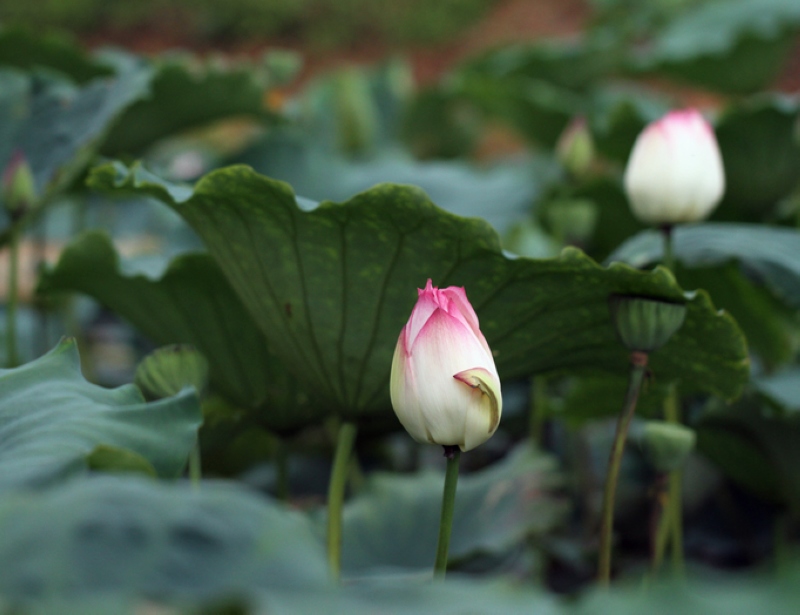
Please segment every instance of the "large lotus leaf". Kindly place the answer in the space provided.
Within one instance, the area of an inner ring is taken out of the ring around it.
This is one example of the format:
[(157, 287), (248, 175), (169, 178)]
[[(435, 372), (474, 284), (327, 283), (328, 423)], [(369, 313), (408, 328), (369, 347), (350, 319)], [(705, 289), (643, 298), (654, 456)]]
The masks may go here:
[[(479, 472), (462, 476), (459, 480), (449, 554), (451, 561), (462, 560), (480, 553), (500, 554), (524, 540), (527, 535), (545, 533), (563, 521), (568, 505), (550, 492), (558, 482), (554, 459), (533, 449), (529, 443), (523, 443), (503, 461)], [(343, 515), (342, 565), (344, 573), (357, 576), (392, 572), (431, 569), (435, 556), (444, 475), (437, 472), (427, 471), (416, 475), (404, 476), (384, 474), (372, 477), (364, 491), (346, 505)]]
[(614, 57), (596, 48), (591, 41), (574, 39), (569, 41), (557, 40), (547, 40), (529, 44), (515, 44), (505, 45), (482, 54), (464, 63), (458, 70), (455, 78), (457, 79), (463, 74), (478, 74), (500, 79), (539, 79), (574, 90), (585, 90), (613, 68)]
[(795, 514), (800, 514), (800, 453), (797, 444), (800, 439), (800, 417), (795, 413), (780, 413), (755, 396), (748, 396), (730, 408), (723, 408), (708, 412), (695, 424), (698, 434), (698, 449), (714, 461), (732, 478), (756, 494), (790, 507)]
[(368, 160), (350, 160), (322, 146), (309, 135), (286, 130), (272, 132), (235, 160), (252, 166), (258, 172), (289, 183), (299, 196), (317, 201), (328, 200), (343, 201), (381, 182), (413, 184), (423, 189), (440, 207), (458, 215), (484, 217), (501, 233), (526, 216), (546, 185), (558, 179), (559, 170), (552, 161), (543, 157), (522, 159), (497, 165), (480, 167), (463, 161), (451, 160), (416, 161), (395, 151), (376, 155)]
[(504, 580), (486, 580), (477, 576), (461, 577), (450, 572), (445, 580), (431, 583), (431, 567), (416, 577), (402, 576), (373, 579), (362, 579), (337, 589), (311, 589), (304, 591), (269, 591), (261, 594), (258, 612), (273, 615), (293, 615), (297, 613), (324, 613), (334, 615), (414, 615), (433, 613), (452, 615), (501, 613), (508, 615), (557, 615), (569, 612), (565, 604), (541, 589), (532, 587), (528, 584), (514, 583)]
[(350, 417), (388, 409), (389, 368), (397, 338), (416, 300), (416, 291), (430, 277), (436, 285), (465, 285), (496, 358), (501, 377), (514, 378), (538, 372), (569, 371), (626, 373), (627, 354), (616, 339), (608, 311), (608, 296), (613, 293), (637, 294), (688, 301), (687, 321), (669, 345), (653, 356), (652, 367), (663, 379), (681, 379), (685, 390), (704, 390), (735, 398), (748, 376), (746, 342), (732, 318), (716, 311), (705, 292), (685, 296), (668, 271), (640, 272), (619, 263), (604, 269), (576, 249), (568, 249), (557, 259), (510, 258), (501, 253), (497, 233), (482, 220), (457, 217), (436, 207), (421, 190), (408, 186), (380, 185), (342, 204), (326, 202), (310, 211), (299, 208), (289, 185), (258, 175), (247, 167), (231, 167), (206, 175), (188, 195), (141, 175), (138, 170), (110, 164), (96, 169), (90, 182), (95, 188), (151, 194), (173, 207), (197, 231), (275, 350), (305, 386), (323, 396), (332, 409)]
[(173, 260), (162, 277), (156, 280), (140, 275), (126, 275), (109, 237), (104, 232), (89, 231), (75, 239), (63, 252), (57, 265), (41, 276), (39, 292), (74, 291), (87, 294), (129, 321), (146, 336), (158, 344), (188, 343), (199, 349), (209, 362), (211, 381), (215, 389), (236, 405), (258, 411), (256, 419), (265, 426), (277, 430), (297, 429), (318, 418), (318, 412), (279, 360), (267, 350), (267, 342), (212, 258), (206, 254), (185, 254)]
[(65, 340), (45, 356), (18, 368), (0, 370), (0, 489), (43, 485), (60, 479), (64, 476), (85, 470), (88, 459), (99, 446), (111, 447), (136, 454), (148, 461), (161, 477), (176, 477), (183, 470), (201, 421), (199, 404), (195, 394), (189, 389), (174, 397), (147, 404), (136, 386), (130, 385), (111, 390), (91, 384), (81, 377), (78, 352), (74, 341)]
[(159, 139), (218, 120), (238, 116), (265, 118), (269, 115), (265, 106), (265, 85), (254, 68), (246, 65), (228, 68), (208, 66), (191, 66), (189, 60), (172, 59), (163, 62), (155, 68), (149, 96), (133, 105), (112, 126), (100, 151), (106, 155), (138, 155)]
[(78, 83), (85, 83), (97, 77), (107, 76), (113, 73), (113, 69), (94, 60), (75, 43), (64, 36), (55, 34), (38, 35), (29, 30), (15, 27), (7, 27), (0, 30), (0, 65), (28, 70), (36, 68), (45, 68), (58, 71), (69, 77)]
[(131, 63), (127, 69), (112, 77), (96, 78), (79, 87), (42, 75), (21, 75), (17, 71), (0, 70), (0, 142), (0, 169), (5, 168), (16, 151), (24, 153), (33, 171), (39, 194), (44, 194), (54, 186), (64, 186), (81, 170), (110, 124), (122, 111), (146, 92), (150, 76), (148, 68)]
[(43, 492), (7, 494), (0, 504), (0, 566), (4, 571), (0, 583), (3, 600), (22, 606), (59, 599), (85, 599), (91, 596), (116, 595), (130, 599), (189, 604), (241, 595), (246, 596), (271, 588), (300, 591), (327, 585), (327, 571), (323, 550), (306, 517), (232, 483), (204, 482), (200, 489), (186, 484), (166, 484), (138, 477), (97, 477), (73, 481)]
[(795, 129), (800, 113), (800, 103), (787, 97), (765, 96), (730, 107), (717, 123), (716, 132), (725, 165), (726, 191), (724, 200), (714, 217), (732, 217), (762, 220), (771, 213), (779, 200), (791, 194), (800, 177), (800, 148)]
[[(739, 261), (746, 272), (763, 281), (770, 290), (793, 308), (800, 307), (800, 232), (794, 229), (756, 224), (740, 224), (719, 222), (675, 227), (673, 234), (673, 249), (675, 258), (687, 267), (705, 267), (717, 265), (733, 260)], [(620, 246), (607, 260), (625, 262), (638, 268), (661, 261), (663, 254), (663, 240), (660, 233), (652, 230), (640, 233)]]
[(727, 311), (734, 317), (747, 338), (750, 350), (756, 354), (767, 367), (774, 367), (790, 360), (794, 351), (794, 347), (788, 329), (794, 320), (794, 311), (786, 307), (767, 289), (762, 285), (756, 284), (744, 274), (738, 264), (731, 262), (726, 264), (710, 267), (677, 267), (676, 276), (683, 286), (691, 288), (701, 288), (707, 291), (713, 299), (716, 306)]
[(755, 613), (789, 614), (794, 612), (800, 596), (799, 570), (794, 566), (789, 566), (786, 574), (769, 578), (753, 575), (748, 578), (743, 575), (715, 576), (710, 580), (711, 575), (703, 580), (699, 580), (700, 575), (694, 575), (688, 580), (683, 579), (657, 583), (648, 587), (646, 592), (636, 583), (614, 588), (610, 592), (605, 588), (595, 590), (583, 596), (571, 612), (575, 615), (593, 615), (601, 613), (613, 613), (617, 615), (636, 615), (645, 612), (651, 615), (672, 615), (677, 612), (686, 615), (744, 615)]
[(488, 117), (498, 120), (519, 132), (521, 136), (539, 146), (552, 148), (555, 144), (572, 117), (584, 113), (586, 109), (586, 101), (582, 96), (571, 90), (544, 80), (528, 78), (516, 78), (506, 79), (478, 73), (466, 73), (459, 78), (457, 92), (463, 99), (473, 104)]
[(704, 87), (729, 92), (743, 93), (759, 91), (772, 82), (779, 72), (794, 44), (795, 35), (800, 27), (800, 4), (792, 0), (719, 0), (699, 4), (682, 12), (660, 32), (636, 60), (637, 66), (646, 70), (661, 72)]

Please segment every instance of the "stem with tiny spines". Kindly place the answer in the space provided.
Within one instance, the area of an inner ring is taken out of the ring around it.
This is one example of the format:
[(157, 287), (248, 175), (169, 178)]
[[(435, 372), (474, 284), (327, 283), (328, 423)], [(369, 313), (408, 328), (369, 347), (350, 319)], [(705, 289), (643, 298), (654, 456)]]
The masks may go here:
[(461, 451), (457, 445), (444, 445), (444, 453), (447, 458), (447, 464), (443, 495), (435, 564), (434, 565), (434, 576), (438, 578), (444, 578), (447, 568), (448, 554), (453, 521)]
[(331, 577), (338, 582), (341, 572), (342, 521), (342, 514), (347, 476), (351, 466), (350, 461), (356, 437), (357, 428), (354, 423), (343, 422), (339, 425), (333, 465), (329, 484), (328, 495), (327, 553)]
[(648, 358), (646, 353), (636, 351), (631, 353), (631, 365), (628, 388), (624, 405), (620, 414), (609, 460), (607, 476), (605, 484), (602, 511), (598, 568), (598, 581), (606, 587), (610, 582), (614, 510), (615, 494), (628, 431), (635, 411), (636, 405), (646, 370)]

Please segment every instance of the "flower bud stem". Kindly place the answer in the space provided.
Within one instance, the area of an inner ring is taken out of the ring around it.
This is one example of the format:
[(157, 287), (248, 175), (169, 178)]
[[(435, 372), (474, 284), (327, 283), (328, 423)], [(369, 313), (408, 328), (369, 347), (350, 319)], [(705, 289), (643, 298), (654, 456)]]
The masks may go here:
[(10, 229), (8, 249), (9, 249), (9, 261), (8, 284), (6, 300), (6, 367), (11, 368), (20, 364), (17, 352), (17, 327), (16, 316), (18, 300), (19, 241), (21, 230), (20, 225), (14, 224)]
[(329, 482), (328, 503), (327, 547), (329, 567), (333, 579), (339, 580), (341, 572), (342, 522), (342, 514), (347, 476), (351, 466), (350, 461), (355, 441), (357, 429), (355, 424), (348, 422), (342, 422), (339, 427), (333, 465)]
[(630, 424), (635, 411), (636, 405), (647, 366), (648, 354), (634, 350), (631, 354), (631, 365), (628, 388), (624, 405), (618, 420), (617, 427), (610, 455), (603, 499), (600, 539), (598, 570), (598, 581), (603, 585), (609, 585), (611, 573), (611, 559), (615, 495), (621, 463)]
[(452, 528), (459, 468), (459, 463), (461, 452), (458, 446), (450, 446), (444, 445), (444, 454), (447, 459), (447, 466), (443, 494), (441, 514), (434, 573), (437, 578), (444, 578), (446, 573), (450, 538)]
[(661, 226), (660, 229), (663, 239), (663, 257), (662, 264), (674, 274), (675, 267), (673, 239), (673, 234), (674, 226), (667, 224)]

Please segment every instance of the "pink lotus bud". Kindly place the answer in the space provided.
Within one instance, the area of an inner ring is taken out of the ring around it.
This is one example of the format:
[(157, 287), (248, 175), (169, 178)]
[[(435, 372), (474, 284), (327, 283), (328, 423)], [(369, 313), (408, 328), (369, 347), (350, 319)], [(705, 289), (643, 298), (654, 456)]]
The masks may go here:
[(416, 441), (445, 445), (458, 445), (462, 451), (468, 451), (486, 441), (495, 431), (499, 423), (502, 407), (500, 383), (491, 351), (479, 327), (478, 318), (468, 300), (464, 288), (450, 287), (443, 289), (434, 288), (429, 278), (425, 288), (418, 291), (419, 297), (407, 323), (401, 332), (393, 358), (390, 390), (393, 407), (401, 423)]
[(634, 215), (644, 223), (654, 225), (669, 225), (705, 219), (714, 209), (724, 193), (725, 183), (723, 163), (713, 129), (697, 110), (672, 111), (659, 120), (648, 125), (638, 136), (629, 159), (624, 178), (624, 184)]

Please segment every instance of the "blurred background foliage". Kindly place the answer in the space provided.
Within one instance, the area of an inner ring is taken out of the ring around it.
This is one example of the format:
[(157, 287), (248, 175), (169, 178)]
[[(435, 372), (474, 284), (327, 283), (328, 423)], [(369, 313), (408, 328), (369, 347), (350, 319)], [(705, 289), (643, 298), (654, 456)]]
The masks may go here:
[[(62, 386), (76, 409), (101, 399), (102, 412), (59, 428), (21, 432), (53, 452), (49, 474), (7, 473), (31, 492), (6, 499), (0, 520), (0, 564), (19, 573), (3, 577), (0, 590), (14, 604), (35, 604), (37, 588), (85, 601), (85, 587), (193, 604), (238, 591), (269, 612), (297, 612), (299, 604), (357, 613), (373, 605), (441, 610), (444, 598), (412, 583), (430, 560), (426, 537), (439, 507), (440, 451), (411, 443), (389, 409), (382, 380), (417, 281), (431, 274), (468, 287), (489, 341), (500, 350), (505, 399), (502, 426), (493, 439), (467, 457), (453, 566), (468, 579), (450, 583), (447, 606), (510, 612), (641, 611), (639, 586), (563, 604), (543, 590), (572, 594), (593, 579), (599, 495), (615, 416), (625, 392), (625, 354), (613, 339), (604, 298), (611, 291), (646, 291), (673, 298), (692, 290), (687, 329), (654, 360), (654, 375), (641, 400), (640, 417), (659, 417), (672, 375), (684, 378), (682, 409), (699, 442), (685, 475), (686, 549), (693, 581), (686, 589), (656, 588), (647, 608), (668, 613), (678, 598), (689, 613), (716, 612), (694, 596), (709, 591), (718, 610), (791, 602), (797, 590), (790, 564), (800, 510), (799, 410), (800, 406), (800, 173), (798, 49), (800, 6), (796, 0), (660, 0), (387, 2), (306, 0), (274, 2), (31, 0), (0, 4), (0, 169), (21, 149), (30, 161), (39, 199), (23, 224), (18, 338), (24, 367), (0, 372), (0, 417), (40, 399), (34, 419), (57, 412)], [(654, 267), (662, 257), (660, 241), (632, 217), (619, 177), (638, 131), (671, 107), (700, 106), (715, 126), (728, 178), (727, 194), (711, 221), (675, 232), (676, 282)], [(145, 432), (130, 440), (103, 417), (121, 407), (134, 425), (148, 407), (131, 386), (137, 365), (160, 345), (191, 344), (208, 360), (208, 387), (158, 405), (181, 418), (170, 425), (182, 437), (179, 451)], [(318, 537), (336, 424), (342, 416), (360, 423), (344, 525), (346, 593), (327, 586)], [(637, 579), (646, 565), (655, 473), (634, 430), (619, 491), (619, 575)], [(318, 254), (342, 244), (381, 274), (398, 228), (423, 219), (380, 307), (370, 287), (353, 289), (348, 311), (334, 300), (338, 276)], [(204, 422), (199, 435), (205, 475), (236, 480), (193, 493), (121, 474), (175, 475), (201, 411)], [(273, 283), (295, 292), (287, 234), (263, 216), (290, 217), (307, 237), (305, 282), (322, 290), (320, 297), (282, 303), (269, 298)], [(358, 347), (363, 324), (378, 321), (371, 345), (333, 381), (323, 378), (342, 352), (327, 325), (341, 312), (348, 321), (348, 348)], [(17, 468), (41, 452), (9, 446), (20, 425), (13, 422), (0, 445), (2, 467)], [(710, 590), (704, 578), (747, 565), (754, 581)], [(358, 241), (328, 230), (333, 211), (348, 212)], [(75, 561), (101, 563), (101, 577), (88, 565), (69, 579), (29, 571), (71, 569)], [(2, 256), (15, 222), (4, 209), (0, 217)], [(274, 523), (263, 552), (250, 549), (264, 522)], [(255, 490), (286, 499), (302, 514), (252, 494)], [(286, 549), (282, 530), (300, 536), (301, 553)], [(64, 332), (77, 337), (83, 376), (74, 346), (57, 344)], [(169, 586), (147, 570), (168, 570), (177, 581)], [(316, 345), (316, 360), (302, 363), (303, 344)], [(291, 322), (300, 341), (288, 340), (278, 323)], [(126, 386), (111, 399), (98, 387)], [(774, 567), (788, 577), (764, 584)], [(576, 315), (569, 311), (577, 299), (590, 306)], [(40, 535), (70, 547), (54, 551)], [(281, 586), (292, 574), (302, 588)], [(342, 206), (313, 209), (326, 199)], [(249, 245), (245, 256), (226, 250)]]

